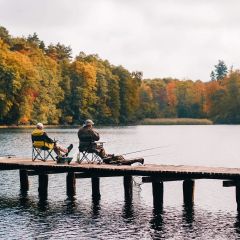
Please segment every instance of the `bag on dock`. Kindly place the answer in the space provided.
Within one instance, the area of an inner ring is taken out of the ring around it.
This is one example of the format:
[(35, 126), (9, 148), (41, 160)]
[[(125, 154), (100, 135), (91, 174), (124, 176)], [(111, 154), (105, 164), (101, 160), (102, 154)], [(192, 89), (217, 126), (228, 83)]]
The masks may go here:
[(114, 156), (114, 155), (110, 157), (108, 157), (103, 159), (103, 162), (106, 164), (123, 165), (130, 165), (134, 163), (139, 163), (143, 164), (144, 163), (144, 159), (142, 158), (128, 159), (128, 160), (126, 159), (121, 155)]
[(66, 163), (70, 164), (70, 162), (71, 162), (73, 158), (71, 157), (58, 156), (56, 157), (57, 163), (58, 164), (62, 164)]

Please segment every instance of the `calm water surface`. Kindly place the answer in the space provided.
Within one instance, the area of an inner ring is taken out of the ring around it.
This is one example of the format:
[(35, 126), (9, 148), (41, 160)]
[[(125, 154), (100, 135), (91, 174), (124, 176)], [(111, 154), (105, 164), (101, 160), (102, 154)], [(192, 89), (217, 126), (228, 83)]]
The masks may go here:
[[(19, 178), (18, 171), (0, 172), (0, 239), (149, 239), (240, 239), (240, 216), (237, 212), (236, 208), (234, 188), (222, 188), (222, 181), (212, 180), (197, 180), (195, 189), (195, 205), (191, 208), (186, 208), (182, 203), (182, 182), (170, 182), (164, 184), (164, 207), (162, 212), (156, 212), (152, 206), (151, 184), (141, 185), (141, 178), (135, 178), (133, 201), (129, 203), (124, 201), (123, 186), (121, 177), (101, 179), (101, 199), (97, 201), (91, 198), (91, 184), (90, 179), (77, 180), (77, 194), (74, 200), (67, 199), (65, 186), (66, 174), (49, 175), (49, 193), (47, 202), (38, 201), (38, 180), (36, 176), (30, 177), (30, 189), (27, 196), (23, 196), (19, 191)], [(101, 140), (106, 142), (105, 147), (108, 153), (126, 153), (148, 148), (160, 147), (160, 148), (128, 155), (132, 157), (143, 156), (146, 163), (183, 165), (181, 164), (213, 166), (240, 167), (240, 126), (226, 126), (144, 126), (113, 128), (100, 128)], [(13, 130), (0, 129), (0, 155), (12, 154), (19, 156), (31, 156), (31, 149), (30, 130), (17, 129)], [(60, 140), (63, 145), (74, 144), (72, 155), (76, 158), (78, 141), (77, 136), (77, 129), (48, 129), (50, 136)]]

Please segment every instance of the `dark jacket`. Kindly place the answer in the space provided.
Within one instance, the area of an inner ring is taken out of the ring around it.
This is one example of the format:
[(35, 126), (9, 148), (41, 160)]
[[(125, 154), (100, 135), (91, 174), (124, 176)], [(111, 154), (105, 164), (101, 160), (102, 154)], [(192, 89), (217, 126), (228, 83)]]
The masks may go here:
[(93, 147), (97, 144), (94, 144), (94, 142), (99, 140), (100, 138), (99, 133), (92, 129), (87, 126), (83, 126), (85, 127), (80, 128), (78, 132), (79, 144), (79, 148), (89, 147)]
[(34, 129), (31, 135), (31, 138), (34, 146), (38, 147), (42, 147), (44, 146), (51, 147), (52, 149), (54, 141), (50, 138), (48, 136), (46, 132), (40, 129)]

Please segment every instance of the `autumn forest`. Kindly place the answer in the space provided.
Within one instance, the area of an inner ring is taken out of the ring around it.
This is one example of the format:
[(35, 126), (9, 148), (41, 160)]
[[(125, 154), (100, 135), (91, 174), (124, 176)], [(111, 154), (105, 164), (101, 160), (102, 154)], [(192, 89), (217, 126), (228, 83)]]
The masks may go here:
[(240, 70), (228, 69), (223, 60), (218, 61), (210, 75), (211, 80), (207, 82), (175, 79), (169, 78), (143, 79), (142, 71), (131, 72), (122, 66), (114, 66), (109, 61), (101, 59), (97, 54), (88, 55), (82, 52), (73, 58), (71, 48), (60, 43), (46, 46), (36, 33), (27, 37), (16, 37), (10, 36), (6, 28), (0, 26), (0, 124), (34, 124), (39, 121), (48, 124), (80, 124), (87, 118), (92, 118), (98, 124), (130, 124), (135, 123), (145, 118), (209, 118), (215, 123), (240, 123)]

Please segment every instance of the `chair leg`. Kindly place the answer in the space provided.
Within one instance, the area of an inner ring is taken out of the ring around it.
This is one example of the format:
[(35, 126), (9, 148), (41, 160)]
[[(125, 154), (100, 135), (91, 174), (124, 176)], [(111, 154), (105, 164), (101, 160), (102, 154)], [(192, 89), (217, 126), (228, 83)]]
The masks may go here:
[(55, 159), (53, 155), (52, 154), (53, 149), (45, 150), (41, 150), (43, 149), (33, 147), (32, 152), (32, 161), (35, 161), (37, 159), (43, 161), (45, 161), (50, 158), (55, 161)]
[(34, 149), (35, 148), (32, 148), (32, 161), (36, 160), (35, 159), (34, 156), (35, 158)]
[(100, 164), (102, 163), (102, 159), (94, 152), (82, 151), (80, 152), (79, 153), (79, 160), (77, 162), (80, 164), (85, 161), (89, 164), (93, 164), (95, 163)]
[(48, 150), (44, 151), (44, 154), (45, 154), (46, 151), (46, 155), (44, 155), (44, 162), (45, 161), (50, 157), (52, 160), (56, 161), (55, 160), (55, 159), (52, 155), (52, 153), (53, 149)]
[(49, 153), (49, 155), (52, 159), (52, 160), (56, 161), (56, 160), (52, 155), (52, 149)]
[(78, 163), (81, 164), (84, 160), (85, 157), (84, 152), (79, 152), (79, 159)]
[(42, 150), (37, 148), (34, 148), (34, 156), (33, 161), (37, 159), (42, 160), (43, 160), (43, 158), (41, 154)]
[(87, 151), (83, 151), (78, 153), (80, 154), (78, 163), (80, 164), (85, 161), (88, 163), (91, 163), (91, 161), (88, 157), (88, 153), (89, 154)]
[(83, 160), (86, 160), (87, 163), (91, 163), (91, 161), (88, 157), (89, 153), (87, 152), (82, 153), (84, 154), (84, 156)]

